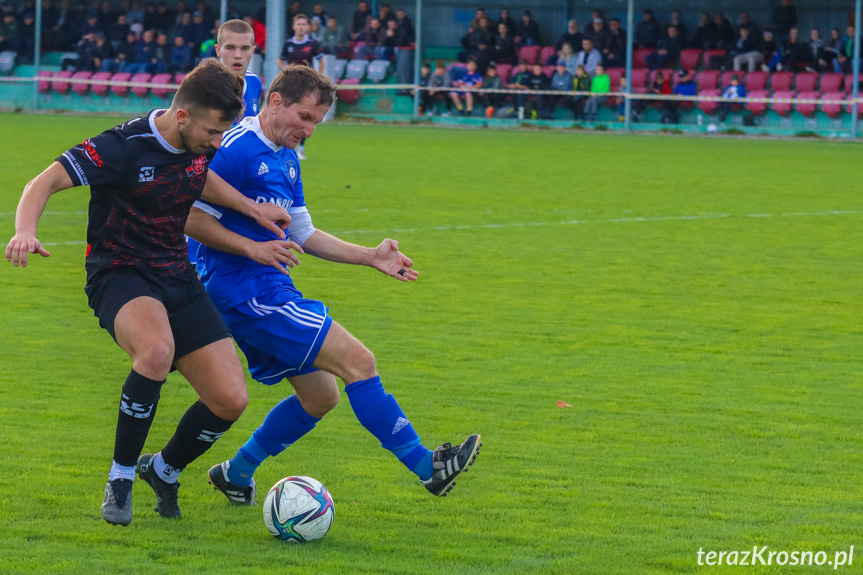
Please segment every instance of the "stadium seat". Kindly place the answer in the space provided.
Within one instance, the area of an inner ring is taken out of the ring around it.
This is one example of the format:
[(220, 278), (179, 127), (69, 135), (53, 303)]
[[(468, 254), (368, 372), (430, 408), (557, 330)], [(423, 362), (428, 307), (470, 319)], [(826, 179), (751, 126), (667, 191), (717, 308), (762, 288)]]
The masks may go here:
[[(131, 81), (134, 83), (147, 83), (151, 81), (152, 75), (147, 73), (137, 73), (132, 76)], [(149, 93), (150, 89), (148, 86), (133, 86), (131, 90), (135, 95), (141, 97), (145, 97)]]
[[(857, 107), (857, 112), (858, 118), (863, 116), (863, 102), (858, 102)], [(847, 100), (847, 111), (849, 114), (853, 114), (852, 101), (853, 99), (849, 97)]]
[(69, 91), (70, 87), (69, 79), (73, 76), (73, 72), (69, 71), (59, 71), (52, 77), (52, 87), (54, 91), (63, 94)]
[[(131, 79), (131, 74), (123, 72), (114, 74), (111, 78), (111, 82), (129, 82)], [(119, 96), (126, 96), (129, 91), (129, 87), (120, 85), (111, 85), (111, 91)]]
[(530, 64), (534, 64), (539, 56), (541, 50), (541, 46), (524, 46), (520, 48), (518, 55), (519, 60), (527, 60)]
[(773, 92), (780, 91), (790, 91), (794, 74), (790, 72), (776, 72), (771, 75), (770, 82), (770, 87)]
[(680, 58), (680, 67), (688, 69), (697, 69), (702, 55), (702, 51), (698, 49), (685, 49), (681, 51)]
[(647, 68), (648, 66), (646, 61), (646, 57), (654, 51), (646, 48), (638, 48), (633, 51), (633, 62), (632, 64), (633, 68), (638, 69)]
[[(186, 75), (187, 74), (181, 73), (179, 73), (174, 75), (174, 83), (178, 85), (182, 83)], [(261, 78), (262, 80), (263, 82), (263, 78)]]
[(610, 88), (612, 92), (617, 92), (620, 88), (620, 82), (621, 78), (625, 75), (625, 69), (619, 68), (611, 68), (606, 71), (610, 79)]
[(17, 55), (17, 52), (13, 51), (4, 51), (0, 53), (0, 74), (6, 75), (11, 74), (14, 69)]
[(696, 77), (696, 86), (699, 91), (716, 89), (719, 81), (720, 73), (719, 71), (711, 70), (702, 70)]
[[(718, 105), (718, 101), (699, 101), (698, 106), (703, 112), (709, 115), (713, 115), (716, 111)], [(708, 89), (704, 90), (701, 90), (698, 95), (702, 97), (717, 97), (721, 96), (721, 91), (717, 89)]]
[(446, 68), (451, 81), (456, 81), (461, 80), (466, 73), (467, 69), (465, 64), (457, 63), (450, 63)]
[[(791, 113), (793, 107), (793, 103), (777, 102), (771, 103), (771, 109), (781, 116), (786, 116)], [(797, 95), (792, 91), (774, 91), (771, 98), (778, 99), (793, 99)]]
[[(767, 103), (763, 102), (746, 102), (746, 109), (753, 114), (758, 115), (763, 115), (767, 109)], [(748, 97), (753, 98), (769, 98), (770, 94), (767, 90), (756, 90), (748, 93)]]
[(507, 84), (509, 79), (513, 66), (509, 64), (497, 64), (497, 69), (498, 73), (502, 80), (503, 84)]
[(381, 83), (386, 77), (390, 64), (389, 60), (374, 60), (368, 65), (367, 72), (367, 79), (374, 83)]
[[(338, 89), (338, 99), (340, 103), (352, 104), (356, 103), (360, 95), (358, 90), (344, 89)], [(340, 85), (357, 85), (361, 81), (357, 78), (348, 78), (340, 81)]]
[(360, 80), (365, 77), (368, 65), (368, 61), (361, 59), (355, 59), (348, 62), (345, 77), (347, 79), (353, 79)]
[(795, 90), (798, 92), (811, 92), (816, 90), (819, 75), (814, 72), (802, 72), (795, 75)]
[(39, 93), (46, 93), (50, 88), (50, 83), (49, 79), (53, 76), (53, 72), (48, 70), (41, 70), (38, 75), (40, 79), (38, 82), (38, 89)]
[(549, 66), (543, 66), (542, 72), (550, 79), (554, 74), (556, 70), (556, 66), (551, 65)]
[(675, 75), (675, 70), (666, 68), (667, 69), (659, 69), (651, 71), (649, 75), (648, 86), (652, 86), (653, 83), (658, 72), (662, 72), (665, 79), (672, 83)]
[[(557, 52), (554, 46), (547, 46), (542, 48), (540, 52), (539, 59), (540, 63), (544, 65), (555, 65), (557, 60), (556, 55)], [(554, 55), (555, 59), (553, 64), (548, 64), (548, 59)]]
[[(823, 112), (831, 118), (836, 118), (842, 115), (844, 106), (845, 94), (844, 92), (834, 91), (835, 92), (824, 93), (822, 97), (821, 107)], [(830, 102), (837, 102), (835, 103), (828, 103)]]
[(809, 91), (805, 92), (798, 92), (797, 97), (798, 99), (807, 100), (812, 100), (815, 102), (798, 102), (795, 109), (805, 117), (810, 117), (814, 116), (818, 108), (818, 104), (817, 100), (821, 99), (821, 94), (816, 91)]
[(646, 88), (647, 81), (649, 74), (649, 70), (645, 68), (638, 69), (633, 69), (631, 75), (631, 82), (630, 82), (634, 92), (639, 88)]
[[(672, 75), (672, 88), (675, 88), (680, 82), (680, 77), (678, 74), (679, 70), (676, 70)], [(688, 72), (691, 78), (695, 79), (697, 72), (693, 69), (689, 69)]]
[(361, 41), (358, 41), (353, 44), (351, 52), (352, 56), (352, 59), (357, 59), (359, 58), (358, 53), (360, 48), (364, 46), (365, 46), (365, 42)]
[(710, 58), (714, 56), (726, 56), (726, 51), (724, 50), (713, 49), (703, 51), (702, 64), (705, 69), (709, 68)]
[(91, 87), (90, 82), (83, 82), (80, 80), (90, 80), (93, 74), (92, 72), (86, 71), (78, 71), (73, 74), (71, 83), (71, 87), (74, 92), (80, 95), (83, 95), (90, 91)]
[(338, 81), (344, 76), (348, 62), (348, 61), (344, 59), (334, 58), (326, 63), (326, 75), (332, 79)]
[(93, 82), (91, 85), (91, 89), (93, 93), (99, 96), (105, 96), (108, 92), (110, 86), (105, 82), (110, 80), (111, 76), (111, 72), (96, 72), (92, 77)]
[(748, 92), (767, 90), (768, 73), (757, 71), (746, 74), (744, 78), (743, 77), (744, 84)]
[[(160, 73), (154, 75), (150, 81), (154, 84), (172, 84), (172, 74), (168, 73)], [(161, 88), (153, 87), (152, 90), (153, 95), (162, 98), (174, 93), (177, 90), (170, 88)]]
[[(853, 74), (849, 74), (845, 76), (845, 91), (849, 94), (853, 93)], [(863, 74), (861, 74), (857, 81), (863, 81)], [(863, 90), (859, 90), (859, 92), (863, 92)]]
[(820, 82), (820, 90), (825, 93), (830, 92), (839, 92), (842, 88), (843, 78), (842, 74), (832, 73), (826, 73), (821, 75)]

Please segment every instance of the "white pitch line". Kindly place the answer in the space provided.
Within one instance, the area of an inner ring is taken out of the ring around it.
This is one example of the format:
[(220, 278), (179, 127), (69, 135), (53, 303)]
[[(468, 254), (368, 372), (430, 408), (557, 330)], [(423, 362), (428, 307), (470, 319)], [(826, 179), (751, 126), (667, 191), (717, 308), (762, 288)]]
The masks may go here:
[[(677, 221), (715, 220), (733, 218), (784, 218), (852, 215), (863, 215), (863, 210), (829, 210), (812, 212), (790, 212), (777, 214), (761, 213), (754, 213), (738, 215), (723, 213), (715, 213), (695, 215), (641, 217), (616, 218), (591, 220), (569, 220), (554, 222), (519, 222), (503, 224), (491, 224), (438, 226), (430, 229), (414, 228), (402, 228), (387, 230), (345, 230), (329, 232), (337, 236), (343, 235), (370, 233), (399, 233), (441, 231), (491, 229), (498, 229), (563, 225), (579, 225), (629, 223), (641, 223)], [(43, 246), (68, 246), (85, 244), (85, 241), (70, 241), (66, 242), (45, 242)]]

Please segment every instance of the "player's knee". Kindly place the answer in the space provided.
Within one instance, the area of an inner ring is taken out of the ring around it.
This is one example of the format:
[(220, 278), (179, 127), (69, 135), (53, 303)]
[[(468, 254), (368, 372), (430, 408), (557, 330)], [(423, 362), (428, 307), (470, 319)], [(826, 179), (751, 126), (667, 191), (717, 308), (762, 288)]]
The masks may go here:
[(212, 405), (208, 405), (211, 411), (220, 418), (230, 421), (234, 421), (238, 420), (244, 411), (248, 404), (248, 392), (244, 385), (222, 393), (212, 401)]
[(321, 417), (336, 407), (340, 400), (340, 393), (338, 387), (334, 385), (332, 388), (328, 389), (326, 393), (322, 395), (318, 405), (318, 409), (321, 414), (316, 417)]
[(133, 358), (135, 370), (145, 376), (155, 379), (164, 379), (170, 370), (174, 357), (174, 347), (172, 342), (167, 341), (156, 340), (151, 342), (146, 343), (136, 350), (135, 358)]
[(376, 363), (374, 355), (371, 351), (363, 347), (354, 355), (352, 363), (353, 381), (358, 381), (373, 378), (376, 374)]

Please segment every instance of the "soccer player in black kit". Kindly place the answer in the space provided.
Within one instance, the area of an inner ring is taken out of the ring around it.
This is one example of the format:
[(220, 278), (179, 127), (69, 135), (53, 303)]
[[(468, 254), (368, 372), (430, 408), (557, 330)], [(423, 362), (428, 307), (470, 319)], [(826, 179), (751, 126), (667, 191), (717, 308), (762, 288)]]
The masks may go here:
[[(293, 19), (292, 25), (294, 33), (293, 37), (286, 39), (279, 58), (279, 65), (282, 70), (290, 64), (303, 65), (314, 68), (313, 63), (317, 62), (319, 73), (325, 74), (325, 62), (322, 49), (318, 42), (309, 36), (310, 26), (308, 17), (303, 14), (297, 14)], [(298, 159), (305, 160), (305, 137), (296, 148)]]
[[(207, 450), (239, 418), (247, 403), (245, 377), (229, 332), (186, 257), (184, 229), (191, 206), (198, 197), (241, 211), (282, 237), (288, 213), (273, 204), (257, 204), (232, 189), (206, 167), (242, 108), (243, 82), (223, 64), (210, 59), (187, 75), (168, 110), (156, 110), (109, 130), (68, 150), (25, 187), (16, 214), (16, 233), (6, 246), (6, 261), (26, 267), (28, 254), (50, 255), (36, 238), (37, 223), (52, 193), (86, 184), (92, 188), (88, 217), (85, 293), (101, 325), (134, 361), (122, 388), (113, 459), (102, 507), (103, 518), (111, 524), (128, 525), (132, 519), (132, 486), (136, 473), (156, 491), (157, 511), (164, 517), (181, 517), (177, 496), (178, 473)], [(162, 384), (173, 368), (182, 373), (201, 398), (184, 413), (173, 436), (159, 453), (140, 455), (155, 414)]]

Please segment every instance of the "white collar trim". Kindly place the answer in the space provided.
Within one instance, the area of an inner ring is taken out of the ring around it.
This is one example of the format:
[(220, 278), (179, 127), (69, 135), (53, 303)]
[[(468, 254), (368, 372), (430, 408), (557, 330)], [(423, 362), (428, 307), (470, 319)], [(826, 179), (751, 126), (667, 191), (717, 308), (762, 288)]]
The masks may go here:
[(155, 109), (149, 114), (148, 119), (149, 125), (153, 134), (162, 146), (168, 151), (174, 154), (181, 154), (185, 152), (185, 150), (175, 148), (167, 142), (158, 130), (155, 124), (156, 117), (168, 111), (165, 109)]
[(261, 141), (265, 144), (274, 152), (278, 152), (282, 150), (282, 146), (277, 145), (265, 136), (261, 127), (259, 115), (245, 118), (242, 122), (250, 130), (254, 132)]

